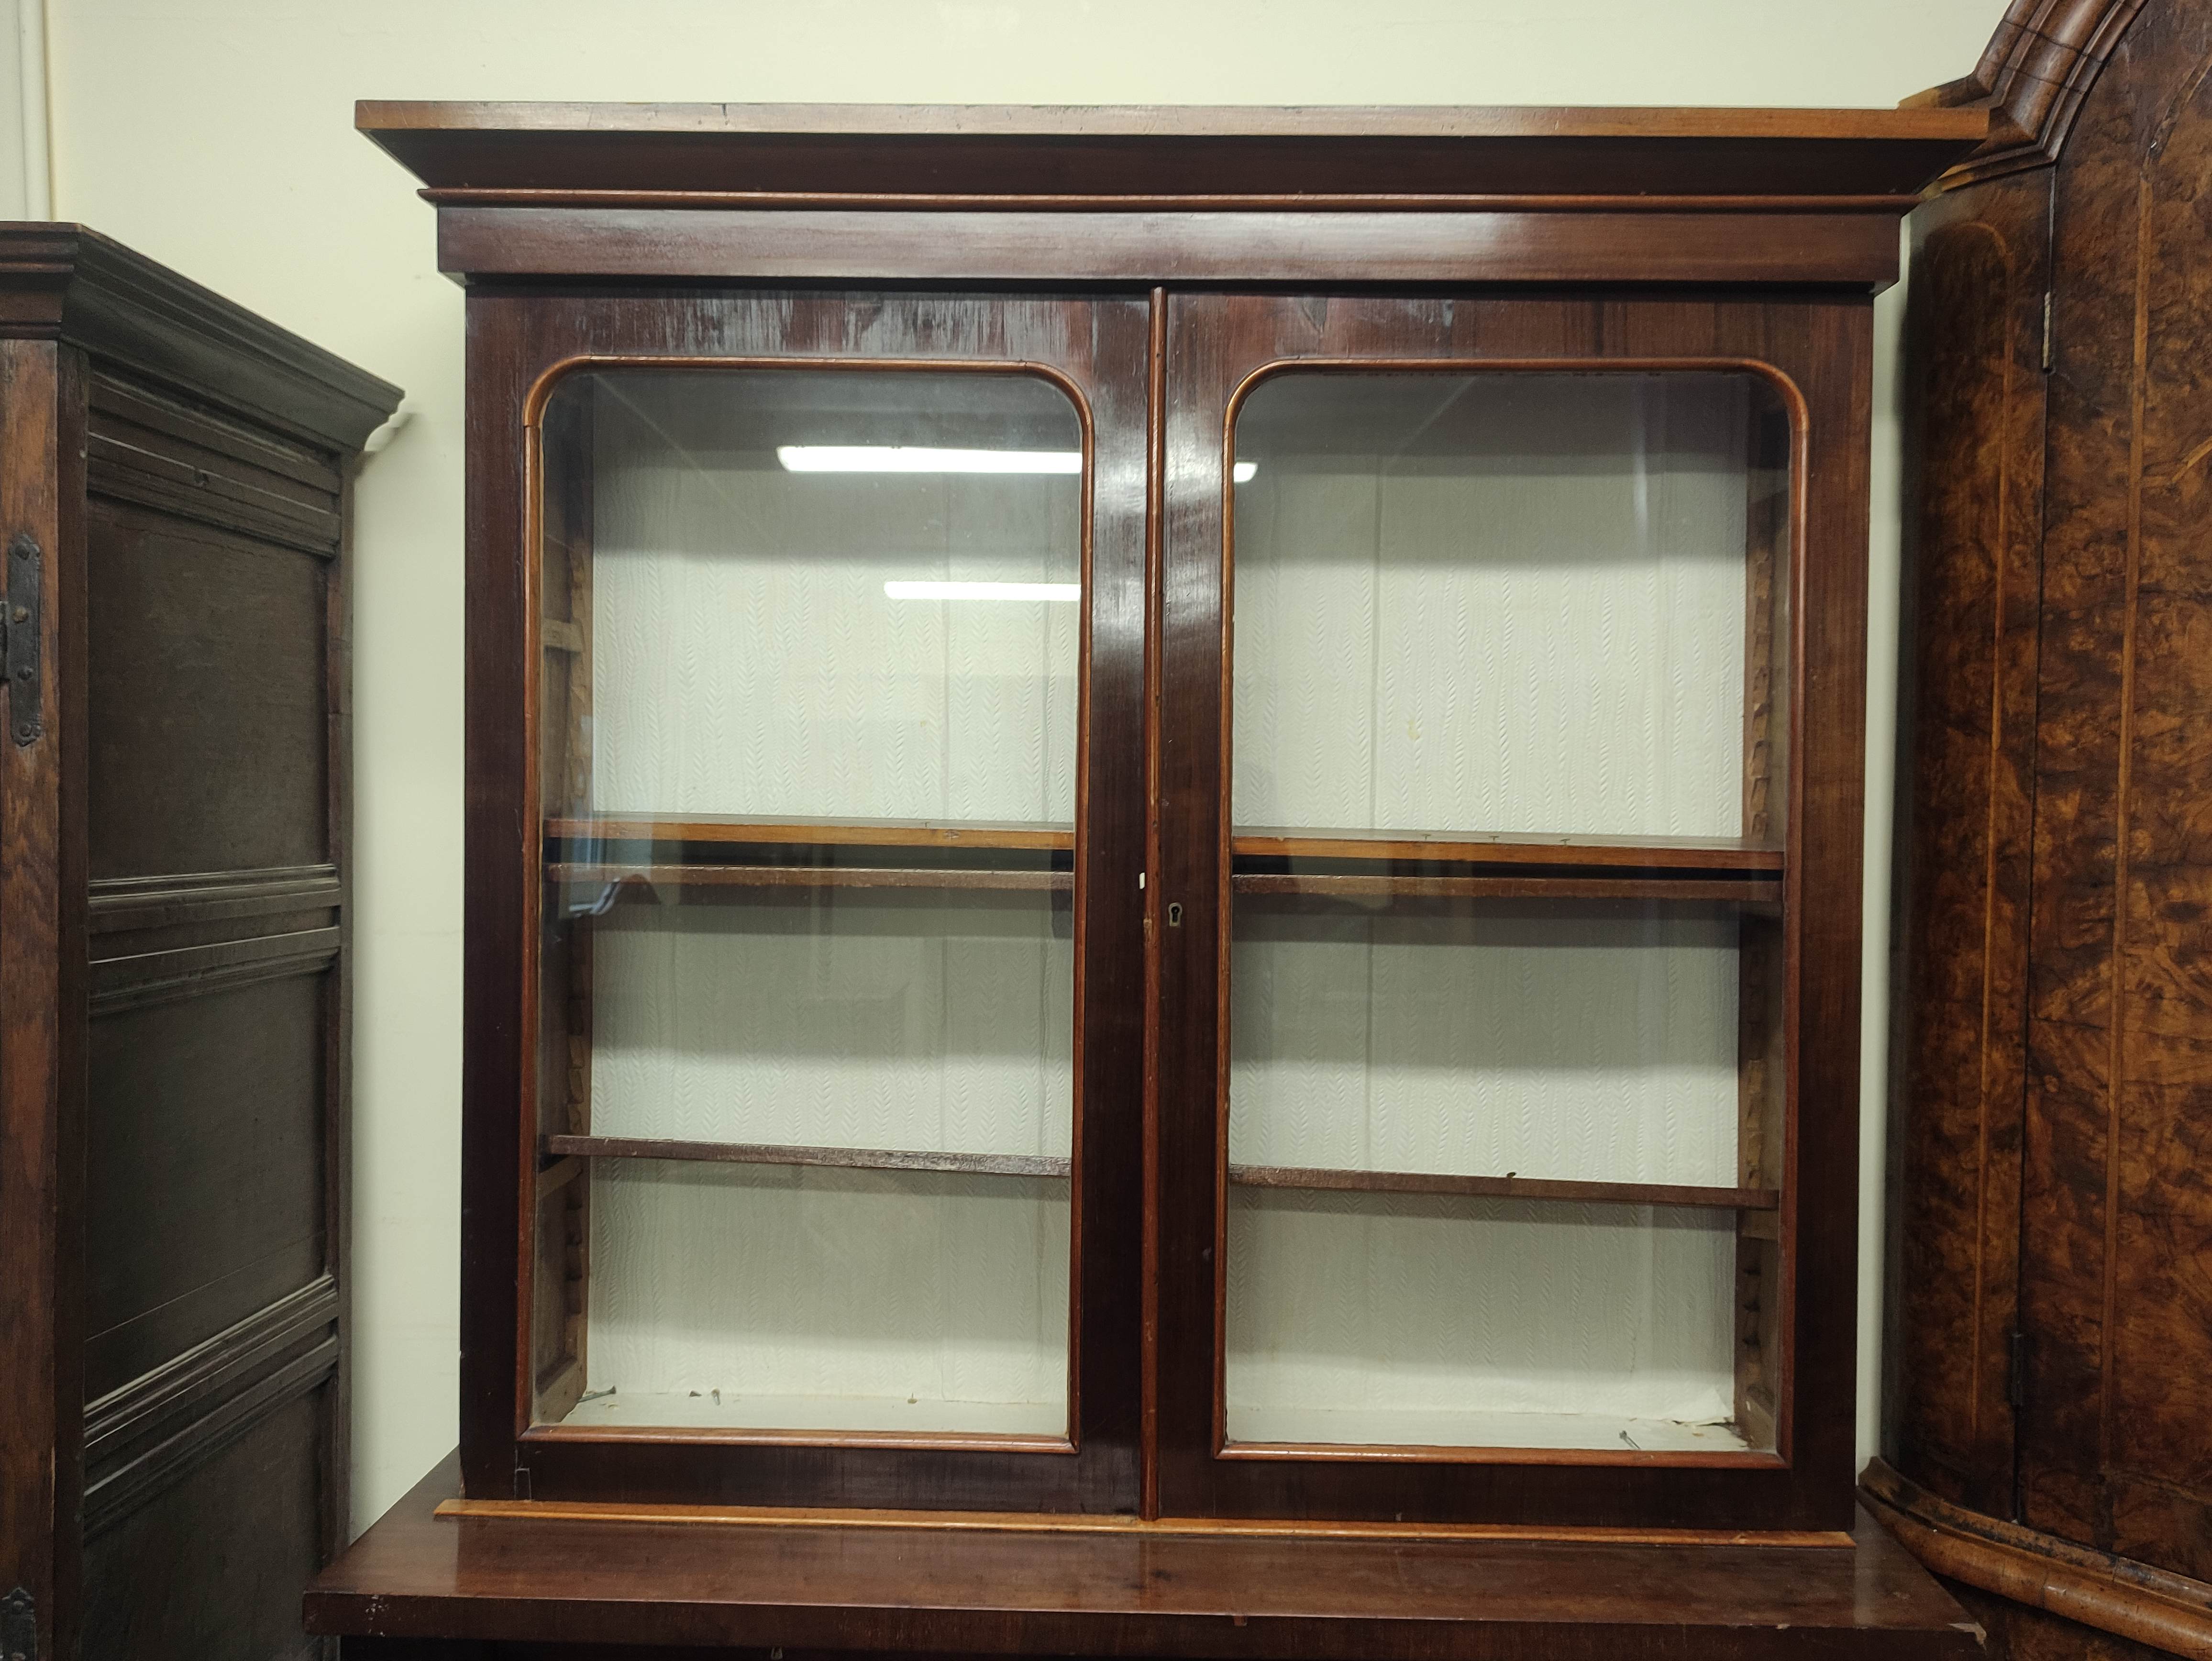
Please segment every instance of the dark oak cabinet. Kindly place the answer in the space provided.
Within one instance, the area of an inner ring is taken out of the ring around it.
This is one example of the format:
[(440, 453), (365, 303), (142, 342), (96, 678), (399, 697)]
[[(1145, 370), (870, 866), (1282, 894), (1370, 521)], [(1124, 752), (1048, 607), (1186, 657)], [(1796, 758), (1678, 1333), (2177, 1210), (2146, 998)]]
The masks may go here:
[[(1917, 1594), (1812, 1606), (1889, 1547), (1853, 1543), (1852, 1378), (1870, 295), (1893, 277), (1895, 222), (1928, 176), (1984, 134), (1981, 113), (927, 110), (364, 105), (360, 124), (430, 186), (444, 265), (469, 287), (469, 818), (461, 1491), (434, 1524), (410, 1501), (313, 1595), (324, 1630), (526, 1640), (588, 1616), (585, 1582), (508, 1576), (498, 1611), (453, 1580), (550, 1518), (828, 1551), (830, 1622), (803, 1639), (774, 1583), (727, 1602), (668, 1585), (646, 1599), (671, 1640), (889, 1648), (1103, 1645), (1134, 1550), (1202, 1554), (1279, 1539), (1305, 1570), (1149, 1558), (1158, 1575), (1231, 1589), (1265, 1572), (1311, 1618), (1346, 1587), (1347, 1541), (1515, 1579), (1536, 1542), (1688, 1553), (1636, 1560), (1781, 1576), (1747, 1598), (1813, 1599), (1778, 1622), (1936, 1653), (1960, 1638)], [(965, 1584), (1006, 1532), (1061, 1539), (1086, 1612), (1054, 1636), (983, 1638), (971, 1588), (929, 1634), (853, 1624), (852, 1609), (908, 1605), (925, 1559)], [(1519, 1615), (1499, 1605), (1450, 1641), (1509, 1646)], [(1170, 1626), (1127, 1641), (1182, 1653)]]
[(6, 566), (4, 731), (0, 731), (0, 1651), (36, 1658), (273, 1658), (307, 1653), (297, 1592), (345, 1540), (348, 628), (344, 562), (348, 469), (398, 390), (79, 226), (0, 226), (0, 538)]

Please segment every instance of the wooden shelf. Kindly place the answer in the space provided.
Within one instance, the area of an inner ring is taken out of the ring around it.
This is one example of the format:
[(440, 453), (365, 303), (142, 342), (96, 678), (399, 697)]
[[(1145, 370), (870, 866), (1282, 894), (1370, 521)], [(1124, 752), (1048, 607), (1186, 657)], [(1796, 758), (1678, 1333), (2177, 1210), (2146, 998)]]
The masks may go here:
[(932, 1151), (749, 1144), (562, 1135), (545, 1137), (544, 1152), (550, 1156), (665, 1160), (866, 1169), (1065, 1179), (1070, 1172), (1066, 1157)]
[(670, 865), (636, 867), (556, 863), (545, 867), (550, 881), (581, 886), (615, 885), (617, 901), (649, 901), (660, 891), (743, 888), (823, 889), (828, 888), (1073, 891), (1073, 875), (1066, 871), (939, 869), (902, 867)]
[(1478, 898), (1637, 898), (1778, 903), (1783, 896), (1779, 879), (1664, 876), (1575, 877), (1536, 874), (1449, 877), (1359, 874), (1346, 873), (1237, 873), (1231, 876), (1232, 892), (1240, 895), (1294, 897), (1332, 900)]
[(721, 844), (912, 847), (1004, 851), (1072, 851), (1075, 841), (1072, 827), (1041, 822), (935, 821), (882, 818), (828, 818), (807, 821), (732, 815), (656, 816), (610, 814), (580, 818), (557, 818), (544, 822), (544, 835), (552, 839)]
[(1522, 834), (1476, 835), (1383, 830), (1283, 828), (1249, 828), (1233, 833), (1231, 851), (1236, 857), (1375, 861), (1590, 867), (1617, 870), (1680, 870), (1721, 873), (1779, 873), (1785, 864), (1783, 849), (1741, 840), (1654, 837), (1597, 837)]
[[(1780, 1196), (1771, 1189), (1710, 1187), (1395, 1171), (1231, 1165), (1227, 1174), (1231, 1185), (1312, 1190), (1427, 1194), (1595, 1203), (1658, 1205), (1748, 1211), (1776, 1211)], [(558, 1135), (544, 1138), (544, 1152), (558, 1161), (577, 1157), (813, 1166), (1056, 1178), (1067, 1177), (1071, 1164), (1066, 1157), (900, 1149), (857, 1148)]]
[(1654, 1205), (1749, 1211), (1772, 1211), (1779, 1208), (1779, 1193), (1769, 1189), (1601, 1182), (1418, 1172), (1231, 1165), (1228, 1175), (1231, 1185), (1312, 1190), (1439, 1195), (1595, 1203)]

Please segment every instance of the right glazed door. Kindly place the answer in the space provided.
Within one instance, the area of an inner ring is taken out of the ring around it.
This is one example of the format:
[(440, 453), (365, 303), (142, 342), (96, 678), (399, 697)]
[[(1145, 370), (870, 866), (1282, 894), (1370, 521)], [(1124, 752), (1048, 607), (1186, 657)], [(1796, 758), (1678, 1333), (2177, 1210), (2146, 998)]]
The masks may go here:
[[(1799, 1363), (1849, 1354), (1849, 1259), (1833, 1248), (1851, 1215), (1850, 1044), (1802, 1025), (1808, 916), (1856, 973), (1857, 848), (1821, 843), (1828, 890), (1808, 904), (1799, 657), (1808, 604), (1855, 618), (1863, 593), (1806, 577), (1808, 491), (1858, 444), (1847, 408), (1820, 420), (1821, 379), (1850, 368), (1832, 306), (1185, 296), (1170, 306), (1154, 929), (1161, 993), (1152, 1129), (1159, 1256), (1157, 1501), (1164, 1513), (1835, 1527), (1831, 1488), (1847, 1504), (1847, 1366), (1812, 1389)], [(1812, 1052), (1844, 1068), (1805, 1088)], [(1806, 1194), (1808, 1130), (1823, 1183)]]

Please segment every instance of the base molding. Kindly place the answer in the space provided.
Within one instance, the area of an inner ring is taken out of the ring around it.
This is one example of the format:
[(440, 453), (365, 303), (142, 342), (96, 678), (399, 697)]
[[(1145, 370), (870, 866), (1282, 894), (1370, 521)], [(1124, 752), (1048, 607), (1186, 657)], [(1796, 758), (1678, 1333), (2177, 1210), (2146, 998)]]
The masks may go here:
[(2055, 1615), (2198, 1661), (2212, 1661), (2212, 1585), (1992, 1518), (1940, 1499), (1875, 1458), (1862, 1475), (1859, 1494), (1867, 1509), (1925, 1567), (1936, 1573)]

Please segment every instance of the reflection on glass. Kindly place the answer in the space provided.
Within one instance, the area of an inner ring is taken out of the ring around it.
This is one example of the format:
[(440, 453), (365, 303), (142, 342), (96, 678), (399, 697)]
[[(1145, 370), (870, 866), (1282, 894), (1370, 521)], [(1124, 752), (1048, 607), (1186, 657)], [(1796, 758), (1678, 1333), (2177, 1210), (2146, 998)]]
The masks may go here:
[(1225, 1429), (1231, 1442), (1691, 1453), (1772, 1448), (1781, 1332), (1778, 1222), (1786, 1096), (1781, 1021), (1784, 665), (1788, 572), (1788, 425), (1767, 383), (1741, 373), (1309, 372), (1263, 380), (1241, 406), (1233, 454), (1255, 469), (1231, 502), (1233, 715)]
[(1068, 398), (1044, 380), (998, 373), (609, 370), (564, 380), (544, 417), (543, 756), (546, 869), (539, 1100), (548, 1192), (538, 1214), (538, 1418), (577, 1427), (683, 1427), (740, 1433), (1066, 1434), (1073, 946), (1071, 919), (1083, 503), (1083, 429)]

